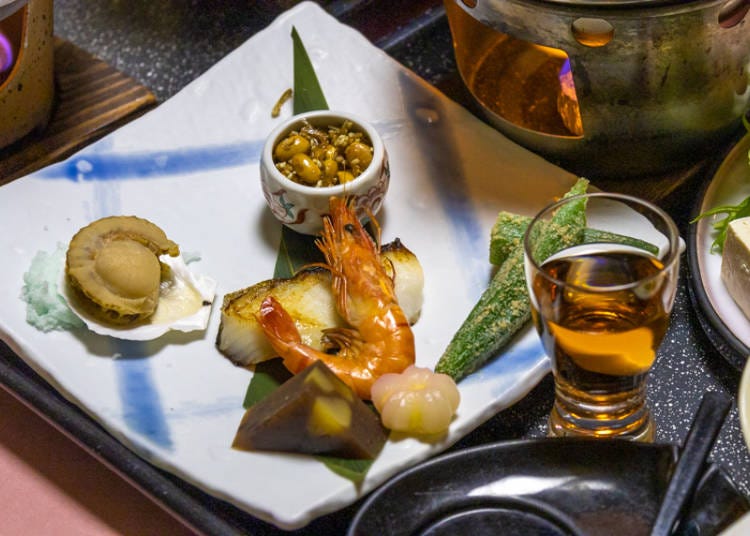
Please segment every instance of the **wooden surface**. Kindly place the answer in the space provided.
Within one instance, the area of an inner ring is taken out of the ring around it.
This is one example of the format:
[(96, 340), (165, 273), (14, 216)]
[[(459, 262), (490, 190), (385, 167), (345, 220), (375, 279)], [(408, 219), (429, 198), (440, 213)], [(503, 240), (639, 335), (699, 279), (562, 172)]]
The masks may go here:
[(64, 40), (55, 38), (55, 74), (56, 90), (55, 103), (49, 123), (11, 146), (0, 150), (0, 185), (4, 184), (64, 158), (156, 105), (156, 98), (149, 89), (87, 52)]

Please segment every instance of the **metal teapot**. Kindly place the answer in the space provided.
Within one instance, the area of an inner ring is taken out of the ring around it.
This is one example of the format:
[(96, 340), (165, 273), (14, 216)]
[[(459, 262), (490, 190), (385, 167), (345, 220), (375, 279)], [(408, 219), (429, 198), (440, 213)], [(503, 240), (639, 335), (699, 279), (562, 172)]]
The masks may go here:
[[(445, 0), (459, 71), (490, 123), (512, 139), (572, 171), (589, 177), (624, 178), (661, 174), (694, 164), (733, 136), (750, 105), (750, 0)], [(562, 71), (566, 63), (575, 95), (580, 130), (547, 128), (528, 118), (553, 102), (566, 120), (564, 101), (566, 85), (563, 76), (550, 78), (546, 71)]]

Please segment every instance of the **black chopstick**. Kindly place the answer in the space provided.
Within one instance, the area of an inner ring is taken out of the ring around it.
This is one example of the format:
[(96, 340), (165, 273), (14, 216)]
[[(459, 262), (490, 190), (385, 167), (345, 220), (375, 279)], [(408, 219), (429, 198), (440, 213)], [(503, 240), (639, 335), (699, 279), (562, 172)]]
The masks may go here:
[(662, 502), (655, 522), (652, 529), (651, 536), (667, 536), (671, 534), (676, 523), (682, 515), (695, 489), (704, 468), (705, 462), (731, 405), (730, 400), (723, 394), (711, 391), (704, 394), (701, 403), (692, 423)]

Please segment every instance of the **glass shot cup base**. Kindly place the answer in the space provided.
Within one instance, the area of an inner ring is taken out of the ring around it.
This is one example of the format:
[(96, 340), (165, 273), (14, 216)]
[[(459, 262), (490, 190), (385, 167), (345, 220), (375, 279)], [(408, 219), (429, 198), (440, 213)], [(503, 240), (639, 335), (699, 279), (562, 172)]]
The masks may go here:
[(624, 413), (615, 411), (611, 407), (603, 408), (584, 403), (577, 405), (567, 397), (561, 397), (559, 391), (548, 420), (548, 436), (553, 437), (585, 437), (601, 439), (613, 438), (650, 443), (654, 441), (655, 427), (651, 414), (645, 402)]

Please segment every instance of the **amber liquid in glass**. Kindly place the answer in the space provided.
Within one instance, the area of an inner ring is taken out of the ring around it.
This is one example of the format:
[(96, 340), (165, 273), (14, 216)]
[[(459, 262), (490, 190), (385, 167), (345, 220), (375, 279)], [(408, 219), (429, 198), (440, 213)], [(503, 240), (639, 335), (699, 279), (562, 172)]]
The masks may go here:
[[(658, 275), (662, 269), (661, 263), (653, 257), (633, 251), (604, 251), (554, 259), (543, 264), (542, 269), (550, 278), (538, 273), (533, 280), (533, 293), (535, 298), (534, 321), (546, 351), (551, 356), (556, 376), (556, 401), (550, 419), (552, 435), (631, 436), (637, 439), (648, 440), (653, 439), (653, 428), (645, 397), (646, 375), (655, 360), (657, 349), (668, 327), (669, 314), (665, 306), (665, 278), (655, 277), (644, 282), (646, 278)], [(631, 285), (638, 281), (643, 282), (638, 286)]]

